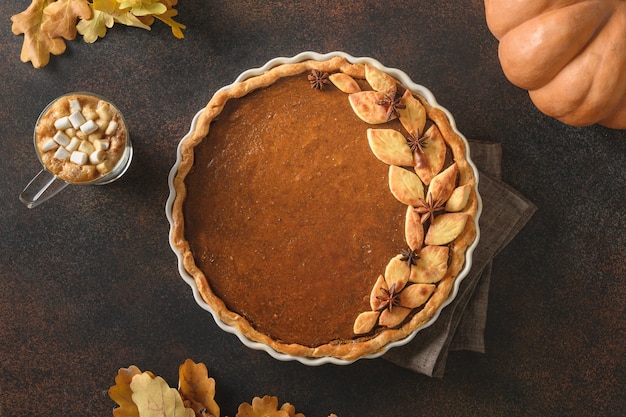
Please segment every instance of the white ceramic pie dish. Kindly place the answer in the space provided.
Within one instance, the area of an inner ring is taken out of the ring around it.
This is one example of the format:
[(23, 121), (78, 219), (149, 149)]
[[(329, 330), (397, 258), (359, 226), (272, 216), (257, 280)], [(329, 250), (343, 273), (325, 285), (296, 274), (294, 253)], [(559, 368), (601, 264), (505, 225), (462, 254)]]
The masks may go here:
[[(181, 145), (191, 134), (194, 130), (199, 117), (203, 110), (200, 110), (192, 120), (189, 132), (182, 139), (178, 146), (176, 160), (168, 176), (169, 194), (165, 209), (167, 218), (170, 224), (170, 245), (177, 257), (179, 273), (185, 282), (191, 287), (195, 301), (203, 309), (210, 313), (219, 327), (226, 332), (236, 335), (243, 344), (251, 349), (266, 351), (269, 355), (278, 360), (285, 361), (295, 360), (305, 365), (314, 366), (330, 363), (340, 365), (352, 364), (355, 360), (346, 360), (330, 357), (311, 358), (289, 355), (276, 351), (267, 345), (250, 340), (237, 329), (222, 322), (211, 308), (203, 299), (192, 276), (185, 269), (183, 265), (183, 256), (173, 243), (172, 236), (172, 206), (176, 196), (176, 191), (173, 183), (182, 159), (181, 152)], [(304, 52), (292, 57), (279, 57), (271, 60), (261, 67), (248, 70), (239, 75), (231, 85), (223, 87), (220, 91), (226, 89), (239, 82), (248, 78), (259, 75), (278, 65), (293, 63), (311, 59), (321, 61), (337, 56), (343, 57), (352, 63), (368, 63), (380, 69), (394, 77), (410, 90), (421, 95), (433, 106), (444, 112), (448, 118), (452, 127), (465, 143), (467, 151), (466, 158), (473, 170), (478, 186), (478, 172), (470, 157), (469, 145), (466, 139), (457, 129), (453, 116), (444, 108), (438, 104), (433, 94), (426, 88), (413, 82), (406, 73), (398, 69), (385, 67), (379, 62), (369, 57), (354, 57), (342, 52), (334, 52), (323, 54), (312, 52)], [(454, 300), (457, 294), (461, 283), (471, 269), (473, 252), (478, 243), (480, 236), (478, 221), (482, 210), (482, 202), (477, 192), (478, 207), (475, 218), (476, 236), (474, 241), (467, 249), (465, 255), (465, 262), (462, 270), (455, 280), (452, 290), (448, 298), (428, 321), (403, 339), (389, 343), (380, 351), (361, 358), (374, 358), (382, 356), (391, 348), (407, 344), (416, 336), (419, 331), (432, 325), (438, 318), (442, 310)]]

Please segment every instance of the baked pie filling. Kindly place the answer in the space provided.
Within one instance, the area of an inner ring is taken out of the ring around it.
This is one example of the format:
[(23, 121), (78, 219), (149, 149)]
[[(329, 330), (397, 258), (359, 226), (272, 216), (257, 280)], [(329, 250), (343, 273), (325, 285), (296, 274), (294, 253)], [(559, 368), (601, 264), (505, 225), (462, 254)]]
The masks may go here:
[(331, 356), (349, 361), (378, 351), (391, 341), (402, 339), (429, 320), (447, 298), (465, 261), (465, 251), (476, 237), (477, 194), (475, 173), (466, 159), (465, 142), (455, 133), (444, 113), (382, 71), (367, 64), (352, 64), (339, 57), (324, 61), (309, 61), (282, 65), (218, 92), (204, 109), (193, 132), (181, 145), (182, 160), (174, 181), (176, 196), (173, 207), (173, 243), (183, 255), (185, 269), (193, 276), (201, 295), (223, 322), (240, 330), (248, 339), (267, 344), (279, 352), (305, 357)]

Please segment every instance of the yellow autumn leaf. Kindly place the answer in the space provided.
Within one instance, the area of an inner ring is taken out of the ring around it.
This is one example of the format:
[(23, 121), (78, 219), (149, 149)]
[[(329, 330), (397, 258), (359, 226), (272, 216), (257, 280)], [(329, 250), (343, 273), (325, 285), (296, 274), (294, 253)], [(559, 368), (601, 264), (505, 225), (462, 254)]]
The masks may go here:
[(291, 417), (287, 410), (278, 409), (278, 398), (274, 396), (265, 396), (262, 398), (256, 397), (252, 399), (252, 404), (242, 403), (239, 407), (236, 417)]
[(94, 10), (92, 19), (86, 20), (81, 20), (76, 26), (79, 33), (83, 36), (83, 40), (88, 43), (94, 43), (98, 38), (102, 38), (106, 35), (107, 28), (111, 28), (114, 24), (114, 20), (111, 15), (99, 10)]
[(211, 416), (216, 417), (220, 417), (220, 408), (214, 399), (215, 393), (215, 380), (208, 377), (208, 371), (206, 367), (203, 363), (196, 364), (193, 360), (187, 359), (179, 368), (179, 391), (184, 400), (188, 400), (198, 416), (202, 408), (206, 409)]
[(159, 376), (153, 378), (147, 373), (144, 373), (133, 376), (130, 386), (132, 393), (132, 400), (138, 408), (140, 417), (195, 417), (194, 411), (189, 408), (185, 408), (183, 401), (179, 393), (176, 389), (169, 387), (165, 380)]
[(150, 25), (145, 23), (144, 17), (146, 18), (152, 16), (143, 16), (141, 19), (134, 15), (129, 11), (124, 11), (116, 14), (114, 16), (115, 21), (124, 25), (129, 26), (141, 28), (147, 30), (151, 30)]
[(172, 34), (179, 39), (183, 39), (184, 37), (182, 30), (187, 28), (186, 26), (175, 21), (173, 19), (174, 16), (178, 15), (178, 11), (174, 9), (168, 9), (167, 11), (159, 15), (156, 15), (155, 17), (171, 27)]
[(44, 14), (49, 17), (42, 23), (42, 31), (47, 32), (51, 38), (62, 37), (67, 40), (73, 40), (76, 36), (78, 19), (90, 19), (92, 16), (92, 10), (87, 0), (57, 0), (44, 9)]
[(16, 35), (24, 35), (20, 58), (22, 62), (31, 62), (36, 69), (47, 65), (50, 59), (50, 55), (60, 55), (65, 51), (66, 47), (64, 40), (58, 37), (51, 37), (48, 32), (44, 31), (42, 27), (45, 21), (49, 18), (44, 12), (45, 8), (52, 3), (54, 3), (54, 0), (33, 0), (27, 9), (22, 12), (11, 17), (12, 22), (12, 32)]
[(93, 10), (103, 12), (107, 17), (116, 22), (129, 26), (137, 27), (150, 30), (149, 24), (146, 24), (131, 12), (130, 9), (124, 9), (120, 8), (120, 5), (117, 0), (94, 0), (92, 4)]
[(166, 12), (167, 6), (163, 4), (157, 0), (117, 0), (120, 9), (124, 9), (129, 8), (134, 16), (157, 15), (162, 14)]
[(286, 403), (281, 406), (281, 410), (287, 412), (289, 416), (290, 417), (305, 417), (304, 414), (300, 413), (296, 413), (295, 408), (296, 407), (289, 403)]
[(113, 410), (113, 415), (116, 417), (139, 417), (139, 411), (132, 399), (132, 391), (130, 386), (133, 376), (141, 374), (140, 369), (133, 365), (128, 368), (120, 368), (115, 379), (116, 385), (110, 387), (108, 392), (111, 399), (119, 405), (120, 407)]

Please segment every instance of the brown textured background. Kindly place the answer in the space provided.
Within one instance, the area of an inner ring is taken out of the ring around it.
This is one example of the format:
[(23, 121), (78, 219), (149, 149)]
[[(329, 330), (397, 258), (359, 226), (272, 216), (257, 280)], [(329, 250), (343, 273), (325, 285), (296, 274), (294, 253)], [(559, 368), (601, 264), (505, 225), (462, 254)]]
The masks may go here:
[[(175, 386), (178, 366), (188, 357), (205, 363), (216, 380), (222, 415), (236, 415), (237, 404), (270, 393), (310, 417), (336, 412), (340, 417), (380, 415), (480, 416), (617, 416), (626, 414), (625, 304), (626, 296), (625, 178), (626, 132), (597, 127), (571, 128), (538, 113), (524, 92), (506, 81), (497, 62), (497, 42), (487, 30), (481, 0), (411, 1), (277, 2), (180, 0), (178, 20), (187, 25), (185, 40), (176, 40), (166, 26), (156, 21), (151, 32), (118, 25), (94, 45), (73, 40), (64, 56), (54, 57), (46, 68), (36, 70), (19, 60), (22, 37), (12, 36), (10, 16), (25, 9), (30, 1), (1, 0), (0, 60), (0, 118), (1, 122), (0, 205), (0, 416), (109, 416), (114, 405), (107, 393), (119, 368), (134, 364), (163, 376)], [(325, 366), (309, 368), (297, 363), (283, 363), (245, 347), (233, 336), (222, 332), (194, 302), (189, 288), (178, 276), (175, 257), (167, 244), (168, 226), (164, 213), (168, 175), (179, 139), (187, 132), (192, 117), (218, 88), (233, 81), (243, 69), (260, 66), (275, 56), (292, 56), (304, 50), (327, 51), (342, 50), (356, 56), (371, 56), (390, 67), (398, 67), (432, 90), (440, 103), (454, 114), (460, 129), (467, 137), (503, 144), (503, 179), (535, 203), (539, 209), (526, 228), (494, 261), (486, 336), (487, 354), (451, 352), (445, 377), (441, 380), (413, 374), (384, 360), (366, 360), (347, 367)], [(106, 96), (123, 110), (135, 145), (135, 160), (123, 180), (105, 187), (68, 189), (48, 203), (29, 212), (16, 197), (39, 168), (32, 146), (32, 127), (40, 111), (52, 98), (71, 90), (89, 90)]]

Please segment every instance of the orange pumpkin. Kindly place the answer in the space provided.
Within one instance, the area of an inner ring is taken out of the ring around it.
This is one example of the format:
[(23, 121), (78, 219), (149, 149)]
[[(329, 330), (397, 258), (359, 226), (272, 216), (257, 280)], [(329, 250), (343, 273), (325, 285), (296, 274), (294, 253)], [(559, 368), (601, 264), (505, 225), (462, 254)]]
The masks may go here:
[(596, 123), (618, 129), (626, 129), (626, 0), (485, 0), (486, 18), (489, 29), (499, 41), (499, 59), (506, 77), (514, 84), (528, 91), (531, 99), (540, 111), (569, 125), (584, 126)]

